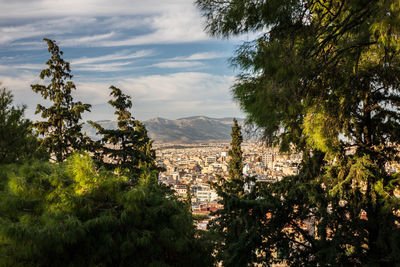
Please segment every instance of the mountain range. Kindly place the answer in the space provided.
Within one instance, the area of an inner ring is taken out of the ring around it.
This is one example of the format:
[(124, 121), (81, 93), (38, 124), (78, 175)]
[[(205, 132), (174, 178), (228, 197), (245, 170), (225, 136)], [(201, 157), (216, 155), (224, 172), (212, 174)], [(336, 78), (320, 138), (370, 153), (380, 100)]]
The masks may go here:
[[(206, 143), (226, 141), (230, 141), (231, 137), (230, 135), (233, 122), (233, 118), (213, 118), (202, 116), (195, 116), (173, 120), (158, 117), (144, 121), (143, 121), (148, 131), (149, 137), (159, 143), (189, 144), (194, 143)], [(96, 137), (96, 130), (92, 128), (89, 124), (85, 124), (83, 129), (86, 134), (94, 140), (99, 139), (98, 134)], [(112, 129), (116, 129), (117, 125), (117, 121), (103, 120), (101, 121), (96, 121), (105, 128)], [(239, 123), (243, 123), (243, 119), (238, 119)]]

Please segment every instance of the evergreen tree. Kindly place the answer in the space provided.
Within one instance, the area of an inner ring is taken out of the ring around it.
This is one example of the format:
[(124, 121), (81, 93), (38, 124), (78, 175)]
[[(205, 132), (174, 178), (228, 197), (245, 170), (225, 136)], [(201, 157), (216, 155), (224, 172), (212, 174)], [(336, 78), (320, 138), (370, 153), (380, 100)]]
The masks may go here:
[(60, 164), (53, 164), (46, 162), (32, 162), (17, 166), (9, 165), (0, 169), (0, 196), (2, 200), (0, 204), (0, 266), (212, 266), (211, 252), (195, 231), (190, 214), (185, 204), (176, 199), (172, 191), (158, 184), (157, 175), (150, 172), (143, 174), (133, 189), (128, 177), (97, 168), (88, 154), (75, 154)]
[(233, 194), (234, 194), (238, 197), (242, 197), (244, 193), (243, 165), (243, 158), (242, 153), (241, 146), (243, 139), (241, 132), (241, 128), (238, 124), (237, 120), (233, 119), (234, 124), (232, 128), (231, 137), (232, 138), (231, 143), (231, 148), (228, 153), (230, 157), (229, 166), (229, 183), (227, 183), (227, 192)]
[(113, 86), (109, 87), (111, 91), (110, 95), (115, 99), (109, 101), (108, 103), (115, 108), (118, 122), (117, 129), (105, 129), (99, 124), (91, 121), (89, 122), (98, 132), (102, 137), (100, 141), (95, 144), (95, 154), (98, 162), (99, 162), (108, 169), (114, 169), (118, 168), (129, 171), (131, 176), (138, 178), (142, 168), (146, 168), (158, 170), (155, 160), (155, 153), (152, 147), (152, 142), (149, 138), (145, 126), (139, 121), (132, 117), (129, 110), (132, 106), (131, 96), (123, 94), (121, 90)]
[[(274, 252), (286, 250), (287, 264), (296, 265), (393, 265), (399, 261), (399, 235), (398, 220), (399, 201), (394, 195), (400, 184), (399, 175), (390, 173), (386, 167), (398, 159), (398, 151), (400, 136), (400, 50), (398, 39), (400, 35), (400, 3), (396, 0), (383, 1), (354, 0), (346, 1), (337, 0), (275, 1), (240, 0), (225, 1), (208, 0), (196, 0), (208, 22), (207, 29), (211, 34), (225, 37), (250, 32), (264, 32), (253, 41), (243, 44), (238, 50), (233, 63), (242, 70), (233, 88), (234, 95), (247, 115), (247, 119), (264, 130), (265, 140), (269, 143), (279, 143), (282, 150), (288, 151), (292, 144), (303, 154), (303, 162), (299, 175), (285, 178), (280, 182), (273, 184), (257, 184), (252, 193), (257, 196), (251, 201), (241, 201), (241, 205), (251, 210), (251, 216), (243, 217), (247, 224), (252, 225), (247, 236), (253, 252), (259, 250), (260, 256), (255, 260), (271, 263), (277, 260)], [(258, 231), (262, 239), (252, 239), (250, 234)]]
[(190, 184), (187, 184), (186, 187), (186, 200), (189, 212), (192, 213), (192, 204), (191, 189)]
[(25, 106), (18, 107), (12, 106), (13, 96), (11, 92), (4, 88), (0, 90), (0, 164), (15, 163), (15, 162), (24, 160), (31, 157), (46, 158), (44, 151), (36, 151), (38, 147), (39, 143), (36, 137), (32, 133), (30, 128), (32, 123), (27, 119), (24, 118)]
[(46, 63), (48, 67), (40, 72), (40, 79), (50, 78), (50, 82), (47, 86), (39, 84), (31, 85), (33, 91), (41, 94), (44, 99), (50, 100), (53, 104), (48, 108), (38, 103), (35, 114), (41, 113), (41, 117), (46, 121), (38, 121), (33, 124), (36, 133), (41, 136), (44, 136), (41, 143), (41, 147), (47, 149), (49, 153), (53, 154), (58, 162), (62, 162), (69, 155), (75, 150), (83, 149), (88, 139), (81, 133), (82, 123), (79, 122), (84, 111), (90, 111), (91, 105), (80, 102), (74, 102), (71, 94), (76, 88), (73, 82), (71, 81), (72, 77), (70, 68), (70, 64), (62, 59), (63, 52), (59, 48), (54, 41), (45, 38), (51, 58)]
[(154, 141), (149, 138), (147, 130), (145, 126), (141, 121), (137, 120), (135, 120), (135, 129), (137, 133), (139, 138), (138, 139), (137, 148), (140, 152), (138, 168), (142, 168), (144, 167), (159, 171), (163, 168), (159, 168), (156, 163), (156, 156), (155, 151), (152, 147), (153, 142)]
[(241, 146), (243, 139), (241, 132), (241, 128), (235, 118), (231, 134), (232, 139), (231, 144), (231, 148), (229, 152), (230, 159), (229, 164), (229, 177), (225, 179), (219, 176), (218, 183), (211, 184), (222, 200), (220, 202), (224, 208), (215, 212), (216, 218), (210, 223), (209, 230), (214, 235), (217, 254), (217, 259), (223, 262), (223, 266), (245, 266), (252, 256), (251, 250), (246, 249), (248, 247), (245, 243), (249, 241), (243, 239), (243, 233), (247, 233), (247, 227), (244, 223), (244, 218), (248, 216), (248, 211), (238, 206), (239, 202), (248, 198), (249, 196), (245, 195), (244, 190), (245, 181), (243, 175), (243, 162)]

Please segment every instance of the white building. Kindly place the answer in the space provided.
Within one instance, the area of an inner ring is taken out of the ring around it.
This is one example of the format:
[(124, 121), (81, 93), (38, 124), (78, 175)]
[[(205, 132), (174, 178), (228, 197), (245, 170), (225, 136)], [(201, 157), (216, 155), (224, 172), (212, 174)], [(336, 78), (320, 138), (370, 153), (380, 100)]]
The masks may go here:
[(266, 167), (270, 169), (273, 169), (274, 167), (274, 154), (272, 153), (264, 153), (262, 157), (263, 162)]

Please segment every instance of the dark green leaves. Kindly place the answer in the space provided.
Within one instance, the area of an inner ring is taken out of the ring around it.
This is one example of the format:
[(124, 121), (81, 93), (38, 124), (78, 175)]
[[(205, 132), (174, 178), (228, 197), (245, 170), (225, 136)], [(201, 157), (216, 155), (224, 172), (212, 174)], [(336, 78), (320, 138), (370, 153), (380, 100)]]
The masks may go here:
[(132, 178), (136, 182), (141, 172), (142, 167), (150, 170), (157, 171), (160, 169), (156, 166), (155, 159), (155, 153), (151, 146), (153, 142), (149, 139), (145, 126), (139, 121), (134, 119), (129, 110), (132, 106), (131, 97), (122, 93), (120, 89), (113, 86), (110, 87), (112, 99), (108, 103), (115, 108), (114, 114), (118, 116), (117, 119), (118, 120), (117, 129), (106, 129), (97, 123), (93, 122), (89, 122), (92, 126), (97, 129), (98, 133), (103, 138), (95, 143), (92, 149), (95, 154), (97, 162), (109, 169), (114, 169), (118, 168), (122, 171), (127, 170)]
[(202, 244), (200, 239), (196, 237), (190, 214), (187, 210), (186, 205), (175, 198), (172, 192), (158, 185), (155, 174), (143, 175), (134, 188), (127, 177), (114, 174), (103, 169), (97, 169), (88, 154), (75, 154), (60, 165), (38, 162), (30, 162), (21, 166), (11, 165), (0, 171), (0, 178), (4, 185), (0, 190), (1, 199), (0, 210), (0, 265), (9, 266), (29, 265), (44, 266), (56, 265), (61, 266), (149, 266), (153, 265), (160, 266), (211, 266), (211, 252)]
[(38, 104), (36, 110), (36, 114), (41, 113), (41, 117), (47, 120), (33, 123), (33, 127), (37, 135), (42, 136), (41, 148), (45, 149), (56, 158), (56, 161), (61, 162), (75, 150), (83, 149), (87, 141), (81, 132), (82, 124), (78, 122), (82, 119), (81, 114), (86, 111), (90, 111), (91, 105), (80, 102), (74, 102), (71, 94), (76, 88), (73, 82), (69, 80), (73, 77), (70, 73), (70, 67), (69, 63), (63, 60), (61, 56), (64, 55), (54, 41), (48, 39), (44, 39), (48, 45), (48, 50), (52, 57), (47, 62), (48, 68), (43, 70), (40, 74), (40, 78), (49, 80), (50, 83), (46, 86), (38, 84), (31, 86), (33, 91), (41, 94), (44, 99), (49, 99), (53, 104), (48, 108)]
[(24, 118), (25, 106), (18, 107), (12, 106), (13, 97), (10, 91), (8, 91), (4, 88), (0, 90), (0, 164), (9, 163), (25, 160), (32, 157), (41, 157), (46, 158), (46, 154), (41, 151), (37, 151), (39, 143), (39, 140), (35, 137), (31, 131), (31, 121)]
[[(399, 250), (399, 243), (394, 239), (399, 233), (398, 220), (394, 215), (399, 207), (394, 193), (399, 186), (389, 186), (394, 180), (388, 170), (398, 159), (400, 124), (399, 96), (400, 92), (400, 48), (398, 40), (400, 33), (400, 5), (398, 0), (382, 1), (354, 0), (346, 1), (289, 0), (243, 1), (198, 0), (197, 4), (207, 19), (207, 29), (210, 34), (226, 37), (254, 32), (259, 35), (253, 41), (243, 44), (237, 51), (233, 64), (242, 71), (232, 89), (235, 98), (246, 113), (248, 121), (264, 130), (264, 137), (269, 144), (279, 143), (282, 150), (297, 149), (303, 152), (303, 164), (299, 175), (285, 178), (274, 185), (257, 185), (253, 193), (255, 197), (252, 210), (264, 204), (271, 207), (261, 211), (253, 220), (264, 221), (265, 214), (270, 214), (271, 218), (258, 228), (265, 242), (253, 244), (252, 251), (264, 251), (267, 265), (276, 260), (272, 254), (290, 248), (286, 261), (291, 265), (392, 265), (399, 259), (392, 253)], [(314, 220), (315, 235), (303, 230), (302, 225)], [(242, 219), (248, 220), (249, 216), (243, 212)]]

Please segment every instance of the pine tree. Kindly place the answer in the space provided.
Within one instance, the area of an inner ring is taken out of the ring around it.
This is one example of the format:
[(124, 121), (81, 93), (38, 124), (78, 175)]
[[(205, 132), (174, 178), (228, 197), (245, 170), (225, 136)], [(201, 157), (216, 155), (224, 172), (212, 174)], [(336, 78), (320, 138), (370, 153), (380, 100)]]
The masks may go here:
[[(270, 264), (277, 260), (274, 254), (278, 248), (286, 248), (288, 265), (393, 265), (399, 261), (400, 246), (397, 239), (400, 235), (397, 213), (400, 204), (395, 195), (400, 183), (399, 176), (388, 172), (387, 166), (398, 160), (400, 133), (400, 50), (398, 39), (400, 32), (400, 5), (398, 0), (302, 1), (268, 1), (246, 0), (221, 1), (213, 0), (198, 0), (197, 4), (208, 21), (207, 29), (210, 34), (227, 37), (250, 32), (262, 32), (255, 40), (243, 44), (238, 50), (233, 63), (242, 70), (233, 88), (234, 96), (247, 115), (248, 120), (264, 130), (265, 141), (271, 144), (278, 143), (284, 152), (293, 146), (304, 155), (300, 175), (287, 177), (275, 184), (257, 184), (254, 189), (255, 199), (251, 201), (239, 201), (251, 211), (251, 216), (242, 216), (248, 225), (254, 225), (247, 235), (248, 240), (253, 240), (252, 251), (260, 251), (260, 256), (248, 263), (259, 261)], [(258, 231), (262, 240), (252, 239), (250, 234)], [(314, 222), (315, 232), (305, 228), (310, 222)]]
[(74, 84), (71, 80), (73, 76), (70, 73), (70, 64), (62, 59), (63, 52), (60, 50), (55, 41), (45, 38), (51, 58), (46, 63), (48, 67), (41, 72), (39, 77), (43, 80), (49, 77), (50, 83), (46, 86), (39, 84), (31, 85), (33, 91), (41, 94), (43, 98), (51, 101), (52, 105), (48, 108), (38, 103), (35, 114), (41, 113), (41, 117), (46, 121), (38, 121), (33, 124), (36, 133), (41, 136), (44, 136), (40, 146), (46, 149), (55, 156), (57, 162), (62, 162), (75, 150), (83, 149), (87, 140), (81, 132), (82, 125), (81, 121), (83, 111), (90, 111), (91, 105), (80, 102), (74, 102), (71, 94), (76, 88)]
[(19, 165), (9, 165), (0, 169), (0, 255), (0, 266), (168, 266), (212, 266), (211, 252), (195, 232), (191, 216), (185, 204), (178, 200), (172, 191), (158, 184), (157, 176), (154, 172), (141, 176), (134, 189), (128, 177), (98, 168), (88, 154), (76, 154), (59, 164), (35, 161)]
[(11, 92), (4, 88), (0, 90), (0, 164), (14, 163), (18, 161), (22, 161), (29, 158), (36, 157), (46, 158), (46, 154), (41, 151), (37, 151), (39, 140), (32, 134), (31, 127), (32, 122), (29, 120), (24, 118), (24, 114), (26, 106), (22, 106), (18, 107), (12, 106), (13, 96)]
[(108, 169), (114, 169), (119, 168), (122, 170), (128, 170), (133, 177), (137, 179), (141, 172), (142, 167), (152, 170), (158, 170), (155, 160), (155, 153), (152, 147), (152, 142), (149, 138), (145, 126), (139, 121), (132, 117), (129, 110), (132, 106), (131, 97), (122, 93), (120, 89), (113, 86), (109, 87), (111, 91), (110, 95), (115, 99), (107, 102), (115, 108), (118, 122), (117, 129), (106, 129), (99, 124), (91, 121), (89, 122), (98, 132), (102, 137), (100, 141), (96, 144), (94, 149), (96, 155), (97, 161)]
[(154, 170), (161, 171), (162, 169), (158, 167), (155, 160), (156, 158), (155, 150), (152, 147), (153, 142), (154, 141), (149, 138), (147, 130), (145, 126), (141, 121), (137, 120), (135, 120), (135, 129), (139, 137), (138, 139), (137, 148), (139, 150), (140, 154), (138, 167), (141, 168), (145, 167)]

